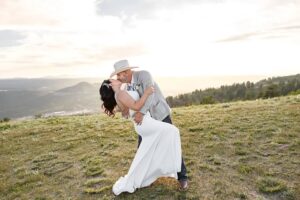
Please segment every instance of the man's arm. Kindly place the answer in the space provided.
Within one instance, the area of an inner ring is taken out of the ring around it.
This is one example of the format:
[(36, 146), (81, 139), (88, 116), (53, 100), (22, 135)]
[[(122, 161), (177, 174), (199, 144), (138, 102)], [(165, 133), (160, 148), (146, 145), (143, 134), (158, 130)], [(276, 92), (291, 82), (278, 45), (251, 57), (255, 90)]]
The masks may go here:
[(152, 87), (148, 87), (145, 91), (143, 95), (139, 100), (135, 101), (127, 92), (123, 91), (122, 91), (118, 94), (118, 98), (121, 103), (127, 107), (135, 111), (139, 111), (142, 107), (146, 101), (149, 96), (154, 92), (154, 88)]

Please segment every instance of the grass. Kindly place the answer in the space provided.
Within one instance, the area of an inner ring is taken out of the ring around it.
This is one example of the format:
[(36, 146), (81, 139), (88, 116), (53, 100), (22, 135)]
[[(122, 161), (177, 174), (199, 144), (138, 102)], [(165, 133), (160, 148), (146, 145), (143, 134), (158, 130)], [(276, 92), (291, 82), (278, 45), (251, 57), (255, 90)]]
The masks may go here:
[(187, 166), (190, 186), (188, 191), (184, 192), (179, 190), (177, 181), (171, 178), (161, 178), (149, 187), (137, 190), (134, 194), (122, 194), (115, 198), (111, 191), (112, 185), (119, 177), (126, 174), (136, 151), (137, 143), (137, 136), (130, 121), (123, 119), (118, 115), (113, 119), (101, 114), (97, 115), (42, 118), (26, 121), (12, 121), (0, 123), (0, 199), (128, 199), (275, 199), (300, 199), (300, 100), (295, 96), (290, 96), (263, 100), (236, 102), (232, 103), (183, 107), (173, 109), (172, 121), (181, 130), (181, 135), (183, 155)]

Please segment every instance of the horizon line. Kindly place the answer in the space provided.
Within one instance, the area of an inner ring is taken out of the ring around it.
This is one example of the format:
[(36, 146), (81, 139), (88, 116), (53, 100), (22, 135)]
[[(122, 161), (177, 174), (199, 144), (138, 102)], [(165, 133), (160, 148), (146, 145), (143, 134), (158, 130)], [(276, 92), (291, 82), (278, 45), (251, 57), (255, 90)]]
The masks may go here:
[[(208, 77), (270, 77), (287, 76), (291, 76), (300, 74), (300, 71), (299, 73), (291, 74), (288, 75), (284, 74), (279, 75), (279, 74), (268, 75), (264, 74), (251, 74), (247, 75), (243, 74), (235, 74), (229, 75), (231, 74), (223, 75), (200, 75), (182, 76), (155, 76), (153, 77), (160, 78), (189, 78)], [(17, 79), (90, 79), (98, 79), (96, 78), (103, 79), (108, 79), (107, 77), (95, 76), (70, 76), (68, 75), (64, 76), (59, 75), (55, 76), (49, 76), (31, 77), (0, 77), (0, 80)]]

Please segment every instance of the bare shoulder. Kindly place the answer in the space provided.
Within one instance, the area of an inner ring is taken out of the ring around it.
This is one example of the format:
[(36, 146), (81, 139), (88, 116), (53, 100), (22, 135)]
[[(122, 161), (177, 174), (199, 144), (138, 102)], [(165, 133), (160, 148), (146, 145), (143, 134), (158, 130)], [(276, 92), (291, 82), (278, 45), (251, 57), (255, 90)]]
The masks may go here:
[(117, 95), (118, 100), (122, 102), (125, 100), (123, 99), (125, 99), (129, 96), (127, 92), (122, 90), (123, 91), (120, 91)]
[(123, 90), (118, 93), (118, 97), (121, 97), (128, 96), (128, 93), (125, 91)]

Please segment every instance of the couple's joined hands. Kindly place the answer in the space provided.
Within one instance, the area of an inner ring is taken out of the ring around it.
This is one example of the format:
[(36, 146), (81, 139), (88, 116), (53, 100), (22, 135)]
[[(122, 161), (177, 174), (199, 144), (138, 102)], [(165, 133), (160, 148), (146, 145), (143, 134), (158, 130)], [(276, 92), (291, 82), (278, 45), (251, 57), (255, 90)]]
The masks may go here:
[[(137, 125), (141, 125), (143, 118), (143, 113), (139, 112), (136, 112), (134, 118), (134, 120)], [(155, 90), (153, 86), (151, 86), (147, 88), (144, 92), (144, 94), (148, 95), (149, 96), (155, 92)]]

